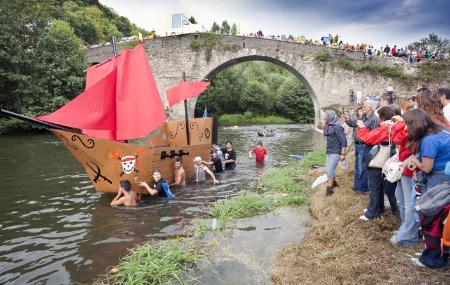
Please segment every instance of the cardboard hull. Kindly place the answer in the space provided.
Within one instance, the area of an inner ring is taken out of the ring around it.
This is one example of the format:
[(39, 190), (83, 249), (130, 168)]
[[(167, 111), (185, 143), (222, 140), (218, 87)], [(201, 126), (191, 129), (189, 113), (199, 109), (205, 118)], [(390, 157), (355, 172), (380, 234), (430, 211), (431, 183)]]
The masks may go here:
[(108, 140), (61, 130), (51, 130), (63, 143), (84, 168), (96, 191), (103, 192), (118, 192), (120, 180), (129, 180), (132, 184), (132, 189), (139, 193), (147, 193), (136, 184), (142, 181), (152, 182), (152, 173), (153, 169), (159, 169), (163, 177), (171, 183), (174, 181), (174, 164), (176, 157), (181, 157), (187, 178), (192, 177), (193, 157), (198, 156), (207, 161), (211, 150), (212, 118), (190, 119), (188, 125), (189, 129), (190, 145), (187, 144), (186, 125), (184, 121), (176, 121), (166, 123), (150, 137), (144, 145), (137, 145)]

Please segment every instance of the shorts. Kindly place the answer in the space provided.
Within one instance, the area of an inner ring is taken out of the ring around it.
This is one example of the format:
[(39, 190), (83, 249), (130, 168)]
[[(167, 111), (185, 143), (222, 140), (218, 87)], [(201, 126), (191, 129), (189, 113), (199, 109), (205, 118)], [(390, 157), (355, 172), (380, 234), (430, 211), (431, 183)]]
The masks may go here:
[(335, 177), (336, 176), (336, 172), (335, 171), (339, 161), (340, 155), (338, 154), (326, 154), (326, 170), (327, 178), (330, 179)]

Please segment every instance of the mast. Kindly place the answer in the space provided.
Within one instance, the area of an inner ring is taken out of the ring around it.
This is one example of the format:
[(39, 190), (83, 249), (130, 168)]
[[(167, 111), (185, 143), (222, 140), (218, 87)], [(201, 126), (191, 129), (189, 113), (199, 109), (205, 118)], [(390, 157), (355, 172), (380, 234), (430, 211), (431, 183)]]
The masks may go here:
[[(190, 145), (190, 137), (188, 121), (188, 108), (187, 99), (184, 100), (185, 116), (185, 127), (186, 131), (187, 145)], [(184, 70), (182, 74), (183, 81), (186, 81), (186, 75)]]
[(46, 128), (62, 130), (71, 132), (80, 133), (82, 133), (77, 129), (68, 127), (51, 123), (50, 123), (43, 121), (37, 120), (33, 118), (16, 113), (7, 110), (1, 109), (0, 110), (0, 114), (8, 117), (15, 118), (20, 120), (29, 122)]

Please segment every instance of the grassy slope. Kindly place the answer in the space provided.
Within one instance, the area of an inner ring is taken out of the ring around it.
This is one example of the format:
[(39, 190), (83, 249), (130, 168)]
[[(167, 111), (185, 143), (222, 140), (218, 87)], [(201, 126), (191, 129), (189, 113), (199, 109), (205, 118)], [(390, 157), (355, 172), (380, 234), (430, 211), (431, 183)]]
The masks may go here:
[[(418, 269), (410, 265), (409, 259), (417, 252), (421, 252), (422, 246), (418, 246), (414, 248), (401, 248), (390, 245), (389, 240), (393, 231), (398, 229), (400, 220), (388, 211), (383, 217), (373, 222), (363, 222), (358, 219), (368, 202), (368, 196), (355, 195), (351, 189), (353, 181), (353, 172), (342, 172), (337, 175), (340, 186), (332, 197), (325, 197), (323, 188), (316, 191), (311, 198), (311, 212), (314, 218), (310, 231), (306, 237), (299, 245), (283, 249), (276, 258), (272, 271), (272, 277), (276, 284), (449, 284), (450, 278), (450, 272), (439, 272), (428, 269)], [(324, 171), (316, 172), (311, 176), (319, 176)]]

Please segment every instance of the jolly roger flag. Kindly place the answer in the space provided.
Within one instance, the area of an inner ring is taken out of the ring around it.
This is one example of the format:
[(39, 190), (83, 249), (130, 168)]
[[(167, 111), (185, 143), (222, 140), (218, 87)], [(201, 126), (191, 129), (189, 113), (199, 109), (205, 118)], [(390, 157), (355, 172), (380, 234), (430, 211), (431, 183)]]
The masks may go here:
[(168, 102), (170, 107), (179, 102), (187, 99), (196, 97), (202, 93), (209, 85), (209, 83), (204, 81), (194, 82), (187, 82), (183, 80), (180, 80), (179, 84), (167, 90), (167, 96)]

